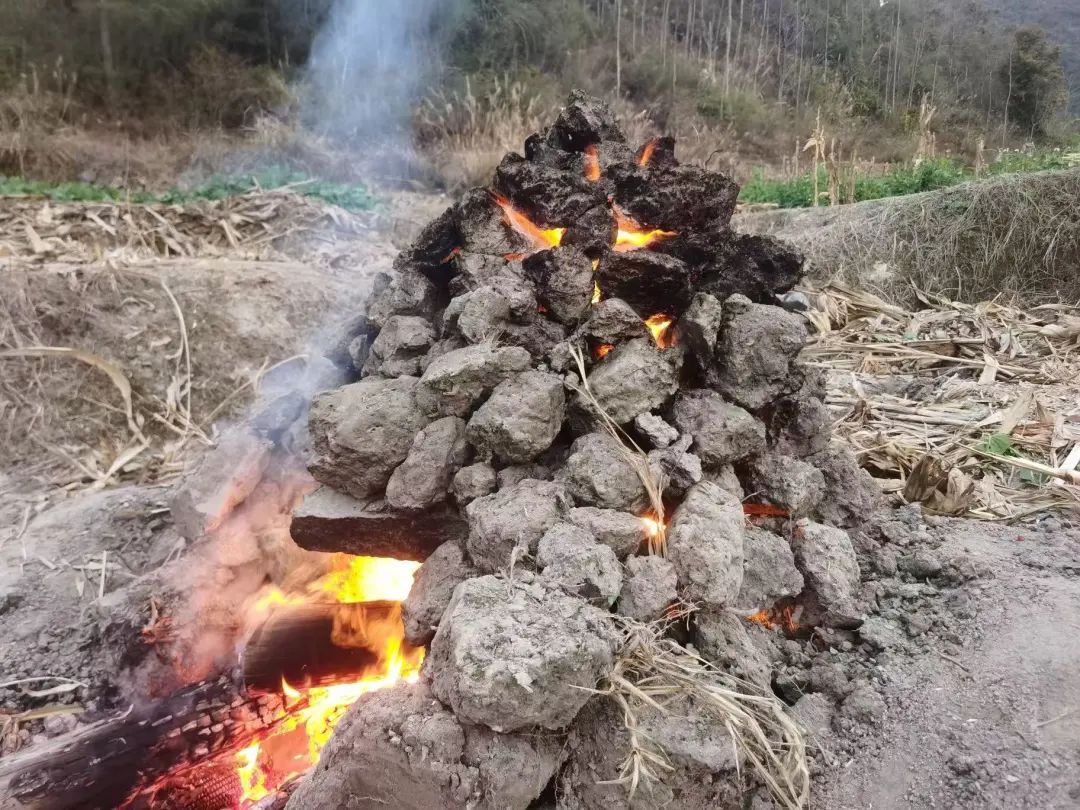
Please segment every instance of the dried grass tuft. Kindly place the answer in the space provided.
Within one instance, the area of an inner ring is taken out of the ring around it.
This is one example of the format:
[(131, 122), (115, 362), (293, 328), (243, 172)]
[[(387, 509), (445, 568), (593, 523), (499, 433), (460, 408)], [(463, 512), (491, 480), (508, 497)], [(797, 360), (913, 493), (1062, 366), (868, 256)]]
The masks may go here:
[(665, 714), (667, 701), (686, 696), (726, 727), (736, 747), (756, 777), (768, 788), (776, 804), (786, 810), (801, 810), (809, 804), (810, 782), (804, 733), (789, 716), (778, 698), (723, 672), (664, 635), (669, 625), (665, 622), (646, 624), (622, 617), (616, 617), (622, 632), (622, 643), (614, 670), (601, 692), (615, 701), (621, 709), (632, 747), (615, 782), (626, 786), (631, 799), (640, 786), (664, 782), (664, 773), (673, 770), (661, 745), (638, 731), (638, 716), (645, 707)]

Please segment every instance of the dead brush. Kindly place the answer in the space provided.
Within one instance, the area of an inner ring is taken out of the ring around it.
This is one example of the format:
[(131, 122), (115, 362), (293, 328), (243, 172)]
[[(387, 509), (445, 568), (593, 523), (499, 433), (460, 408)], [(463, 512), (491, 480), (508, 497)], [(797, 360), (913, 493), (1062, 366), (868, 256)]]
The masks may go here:
[(610, 415), (599, 402), (589, 387), (583, 351), (580, 346), (574, 346), (571, 350), (582, 382), (580, 387), (574, 387), (587, 401), (605, 429), (620, 445), (626, 459), (636, 473), (646, 489), (655, 518), (655, 527), (650, 533), (650, 552), (662, 556), (667, 555), (665, 516), (663, 498), (663, 493), (666, 486), (666, 476), (650, 464), (647, 454), (634, 440)]
[(663, 772), (674, 770), (663, 748), (639, 729), (639, 716), (647, 708), (667, 715), (669, 701), (681, 697), (692, 698), (697, 706), (723, 724), (753, 774), (765, 784), (777, 805), (787, 810), (800, 810), (808, 806), (810, 785), (804, 733), (785, 711), (779, 699), (715, 668), (706, 661), (665, 636), (670, 623), (686, 617), (693, 608), (686, 608), (675, 616), (649, 625), (623, 617), (615, 617), (623, 638), (613, 671), (600, 691), (619, 705), (630, 740), (630, 750), (622, 764), (620, 777), (608, 783), (624, 784), (631, 799), (639, 788), (664, 782)]

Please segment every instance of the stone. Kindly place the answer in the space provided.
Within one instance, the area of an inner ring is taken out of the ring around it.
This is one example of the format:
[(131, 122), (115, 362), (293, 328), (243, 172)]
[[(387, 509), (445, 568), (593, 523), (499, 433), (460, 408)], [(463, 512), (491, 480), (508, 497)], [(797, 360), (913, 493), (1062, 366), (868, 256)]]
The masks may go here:
[(606, 609), (614, 603), (622, 586), (622, 573), (620, 564), (614, 552), (608, 547), (599, 543), (585, 530), (571, 523), (557, 523), (545, 533), (538, 544), (536, 561), (543, 578), (559, 583), (566, 591)]
[(677, 329), (678, 342), (686, 344), (690, 353), (696, 359), (699, 369), (709, 370), (714, 362), (716, 344), (723, 317), (723, 303), (709, 293), (697, 293), (693, 298), (689, 307), (678, 320)]
[(463, 252), (501, 257), (510, 254), (526, 253), (531, 247), (529, 240), (510, 225), (506, 214), (493, 194), (486, 189), (475, 188), (463, 193), (455, 208), (455, 216), (462, 239), (461, 245)]
[(642, 780), (632, 800), (628, 798), (628, 785), (622, 781), (624, 763), (632, 751), (632, 743), (621, 711), (614, 701), (596, 696), (581, 712), (571, 728), (567, 743), (569, 756), (558, 781), (558, 806), (560, 810), (661, 810), (665, 808), (684, 810), (725, 810), (742, 806), (736, 773), (741, 766), (733, 741), (721, 720), (686, 696), (665, 702), (665, 712), (648, 705), (634, 705), (637, 729), (655, 748), (663, 751), (672, 768), (655, 781)]
[(450, 416), (434, 421), (417, 433), (405, 461), (394, 470), (387, 485), (385, 497), (388, 504), (394, 508), (408, 511), (426, 509), (445, 500), (454, 475), (463, 465), (467, 457), (466, 428), (464, 421), (457, 417)]
[(178, 533), (189, 540), (196, 540), (217, 529), (234, 509), (238, 506), (255, 490), (268, 466), (273, 448), (273, 442), (244, 428), (235, 428), (224, 433), (219, 439), (216, 447), (206, 453), (192, 471), (187, 474), (169, 499), (169, 509)]
[(384, 328), (391, 317), (400, 315), (415, 316), (430, 320), (433, 316), (436, 308), (437, 291), (434, 285), (422, 275), (414, 271), (406, 270), (392, 274), (379, 274), (374, 281), (367, 317), (370, 324), (378, 329)]
[(459, 251), (452, 260), (454, 275), (449, 284), (449, 291), (452, 296), (457, 297), (477, 288), (488, 285), (506, 270), (507, 262), (502, 256), (479, 254), (466, 251)]
[(496, 348), (485, 343), (450, 351), (434, 359), (423, 373), (416, 388), (416, 404), (429, 417), (444, 416), (456, 416), (467, 418), (482, 399), (506, 378), (529, 367), (531, 358), (527, 351), (518, 347)]
[(824, 482), (821, 500), (815, 509), (819, 521), (843, 528), (858, 527), (871, 520), (882, 506), (881, 489), (871, 475), (860, 467), (850, 448), (836, 442), (820, 453), (807, 457), (806, 461), (812, 464), (821, 472)]
[(631, 555), (637, 553), (648, 538), (648, 530), (644, 521), (639, 517), (628, 512), (588, 506), (569, 509), (566, 520), (584, 529), (599, 542), (612, 549), (618, 559), (622, 560)]
[(680, 431), (693, 437), (693, 450), (707, 467), (716, 467), (746, 458), (764, 449), (766, 437), (764, 424), (742, 408), (726, 401), (715, 391), (703, 389), (681, 391), (676, 398), (672, 412), (674, 423)]
[(424, 562), (415, 575), (412, 587), (408, 596), (402, 604), (402, 615), (406, 643), (416, 647), (427, 645), (433, 637), (443, 614), (451, 599), (454, 590), (462, 581), (480, 575), (466, 558), (462, 548), (457, 542), (446, 542), (437, 548)]
[(703, 471), (703, 479), (711, 481), (715, 483), (723, 489), (736, 497), (742, 502), (745, 498), (745, 493), (732, 464), (725, 464), (709, 469)]
[(792, 363), (807, 339), (807, 332), (802, 318), (779, 307), (753, 303), (742, 295), (734, 295), (724, 302), (724, 320), (717, 346), (717, 365), (713, 387), (729, 399), (752, 412), (761, 409), (798, 384), (798, 376), (792, 374)]
[(679, 437), (679, 432), (660, 417), (650, 413), (646, 412), (634, 417), (634, 426), (639, 435), (654, 449), (666, 448), (675, 442)]
[(527, 371), (512, 376), (497, 385), (488, 399), (478, 408), (469, 421), (467, 434), (470, 443), (484, 456), (493, 456), (503, 463), (517, 464), (532, 460), (549, 448), (561, 429), (565, 411), (565, 394), (562, 380), (554, 374), (538, 371)]
[(616, 197), (624, 214), (649, 227), (678, 232), (706, 232), (709, 236), (729, 223), (739, 194), (739, 186), (728, 176), (693, 165), (668, 166), (656, 164), (650, 166), (644, 183), (635, 189), (628, 183), (617, 183)]
[(455, 499), (459, 507), (463, 508), (477, 498), (490, 494), (496, 490), (497, 486), (496, 472), (489, 463), (478, 463), (463, 468), (454, 476), (452, 488)]
[(288, 800), (287, 810), (376, 810), (393, 806), (396, 810), (451, 810), (464, 807), (480, 810), (525, 810), (537, 799), (561, 763), (561, 745), (557, 739), (540, 735), (495, 734), (481, 727), (465, 726), (434, 698), (425, 683), (415, 683), (364, 694), (345, 712), (317, 765)]
[(456, 510), (444, 505), (422, 512), (403, 513), (391, 509), (382, 501), (358, 500), (325, 486), (310, 492), (293, 512), (289, 532), (294, 542), (301, 547), (313, 551), (346, 553), (356, 555), (422, 561), (445, 542), (464, 542), (469, 526)]
[(747, 681), (766, 693), (770, 691), (772, 672), (772, 664), (766, 651), (756, 643), (744, 618), (729, 611), (708, 609), (695, 613), (695, 645), (705, 659), (725, 672)]
[[(362, 366), (363, 376), (378, 375), (386, 377), (417, 376), (420, 372), (421, 361), (435, 341), (435, 332), (430, 322), (423, 317), (396, 315), (389, 318), (370, 346), (367, 357)], [(354, 361), (360, 358), (349, 348)]]
[(745, 530), (743, 580), (736, 603), (741, 610), (751, 613), (772, 607), (780, 598), (796, 596), (804, 589), (804, 578), (795, 565), (794, 554), (786, 539), (766, 529), (750, 525)]
[(458, 334), (470, 343), (491, 342), (516, 325), (533, 324), (537, 319), (537, 301), (530, 284), (523, 275), (507, 271), (488, 284), (454, 298), (448, 306), (443, 316), (444, 330), (450, 334)]
[(626, 571), (616, 609), (622, 615), (643, 622), (653, 622), (663, 618), (668, 608), (678, 600), (676, 571), (671, 562), (659, 556), (653, 555), (631, 556), (626, 562)]
[(606, 201), (602, 204), (590, 209), (569, 224), (560, 244), (567, 247), (574, 247), (591, 257), (596, 257), (615, 244), (618, 230), (617, 220)]
[(577, 330), (582, 337), (589, 337), (599, 344), (617, 345), (637, 338), (648, 339), (649, 333), (642, 319), (629, 304), (617, 298), (606, 297), (593, 307), (589, 319)]
[(620, 143), (625, 143), (625, 138), (614, 114), (605, 102), (580, 90), (573, 90), (569, 95), (567, 103), (561, 110), (548, 135), (548, 143), (563, 150), (581, 152), (588, 146), (606, 141)]
[(454, 350), (465, 348), (468, 344), (460, 336), (453, 336), (436, 341), (431, 347), (420, 363), (420, 373), (423, 374), (434, 360)]
[(688, 601), (699, 603), (706, 607), (722, 607), (736, 600), (742, 583), (744, 518), (741, 502), (712, 482), (702, 481), (689, 489), (684, 499), (674, 513), (667, 534), (668, 557), (675, 567), (679, 578), (680, 595)]
[(771, 452), (766, 452), (751, 459), (748, 465), (749, 488), (758, 497), (785, 511), (791, 517), (807, 517), (823, 498), (824, 478), (816, 468), (803, 461)]
[(513, 486), (474, 500), (465, 507), (469, 525), (467, 550), (473, 563), (484, 572), (492, 572), (506, 569), (522, 555), (534, 555), (540, 539), (551, 527), (562, 520), (572, 505), (564, 484), (557, 482), (526, 479)]
[(514, 207), (539, 227), (544, 228), (569, 225), (588, 211), (606, 203), (604, 188), (586, 179), (583, 172), (566, 172), (540, 162), (530, 161), (515, 153), (508, 153), (495, 169), (494, 188), (512, 203)]
[(419, 408), (416, 397), (419, 382), (413, 376), (393, 379), (369, 378), (316, 396), (311, 407), (309, 423), (313, 452), (308, 468), (316, 480), (361, 499), (382, 492), (395, 468), (407, 458), (415, 435), (431, 421)]
[[(658, 408), (665, 403), (676, 390), (678, 383), (678, 373), (682, 364), (682, 353), (677, 347), (665, 350), (659, 350), (649, 338), (630, 340), (619, 345), (594, 367), (588, 376), (588, 386), (601, 407), (616, 424), (625, 424), (640, 413)], [(580, 393), (575, 400), (578, 408), (587, 413), (592, 413), (592, 404)]]
[(811, 522), (807, 520), (800, 520), (792, 537), (796, 564), (804, 577), (806, 585), (816, 596), (821, 606), (828, 611), (834, 610), (842, 612), (850, 609), (860, 584), (860, 569), (850, 537), (844, 530)]
[(648, 452), (649, 466), (663, 475), (666, 484), (663, 492), (677, 497), (681, 496), (690, 486), (702, 480), (703, 476), (701, 459), (687, 451), (693, 439), (690, 435), (683, 435), (674, 446)]
[(631, 306), (644, 319), (663, 311), (682, 311), (690, 302), (690, 267), (678, 258), (649, 250), (636, 250), (627, 252), (609, 251), (602, 256), (594, 276), (604, 296), (619, 298)]
[(496, 731), (508, 732), (537, 726), (553, 730), (567, 727), (590, 697), (589, 691), (612, 669), (618, 637), (608, 613), (564, 592), (558, 584), (523, 571), (508, 579), (488, 575), (459, 584), (444, 614), (424, 666), (433, 693), (464, 723), (485, 725)]
[(627, 457), (627, 451), (619, 441), (606, 432), (594, 432), (576, 439), (571, 446), (571, 452), (564, 465), (557, 473), (558, 480), (562, 481), (577, 504), (626, 511), (639, 511), (649, 503), (648, 493), (634, 466)]
[(545, 308), (548, 315), (561, 323), (571, 326), (577, 325), (589, 311), (593, 297), (594, 285), (593, 271), (590, 259), (577, 248), (562, 246), (533, 254), (524, 260), (524, 269), (537, 283), (539, 301)]

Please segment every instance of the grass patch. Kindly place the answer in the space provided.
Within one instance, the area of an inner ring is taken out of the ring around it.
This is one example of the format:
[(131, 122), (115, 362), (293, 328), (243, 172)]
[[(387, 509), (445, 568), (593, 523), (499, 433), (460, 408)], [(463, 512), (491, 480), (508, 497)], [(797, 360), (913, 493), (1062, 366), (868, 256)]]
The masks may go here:
[(216, 176), (200, 186), (189, 189), (173, 188), (160, 193), (134, 190), (81, 182), (51, 183), (15, 177), (0, 176), (0, 196), (22, 196), (43, 197), (58, 202), (128, 202), (138, 204), (181, 204), (199, 200), (215, 201), (243, 195), (259, 189), (268, 190), (287, 188), (305, 196), (321, 200), (353, 212), (370, 211), (378, 205), (378, 198), (363, 184), (340, 184), (305, 175), (279, 166), (266, 169), (254, 174), (231, 176)]

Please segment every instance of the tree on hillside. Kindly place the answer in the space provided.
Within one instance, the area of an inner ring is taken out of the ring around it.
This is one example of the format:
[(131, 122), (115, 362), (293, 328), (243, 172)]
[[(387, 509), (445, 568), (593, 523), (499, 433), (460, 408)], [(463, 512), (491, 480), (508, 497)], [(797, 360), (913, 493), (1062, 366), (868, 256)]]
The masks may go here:
[(999, 80), (1005, 91), (1005, 125), (1014, 124), (1035, 134), (1045, 134), (1047, 125), (1067, 104), (1068, 94), (1060, 47), (1048, 42), (1045, 31), (1036, 27), (1024, 27), (1015, 32), (1010, 53), (999, 69)]

